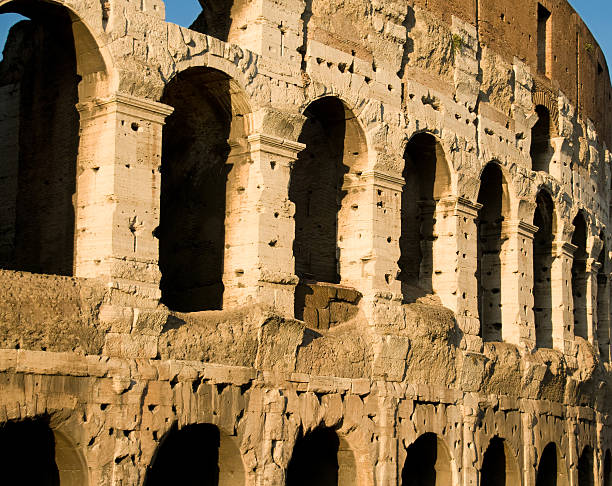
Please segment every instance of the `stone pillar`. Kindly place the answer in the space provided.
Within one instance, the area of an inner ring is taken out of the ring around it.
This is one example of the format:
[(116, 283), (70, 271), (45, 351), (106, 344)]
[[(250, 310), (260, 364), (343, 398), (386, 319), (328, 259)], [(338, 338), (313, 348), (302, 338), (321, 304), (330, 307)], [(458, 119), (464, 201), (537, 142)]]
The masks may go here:
[(602, 264), (593, 258), (588, 258), (586, 264), (586, 277), (587, 281), (586, 290), (587, 288), (586, 303), (587, 325), (588, 340), (593, 346), (598, 347), (597, 330), (597, 313), (598, 291), (598, 274)]
[(573, 255), (577, 247), (569, 242), (557, 241), (553, 243), (553, 259), (551, 271), (551, 296), (552, 312), (553, 334), (553, 348), (558, 350), (566, 354), (571, 353), (573, 341), (573, 305), (571, 281), (571, 272), (573, 259)]
[(171, 107), (148, 100), (120, 94), (106, 100), (97, 100), (77, 105), (81, 120), (77, 178), (75, 244), (75, 276), (80, 277), (99, 277), (108, 280), (118, 292), (134, 294), (147, 300), (159, 300), (158, 240), (153, 235), (159, 223), (159, 208), (161, 177), (162, 128), (166, 117), (173, 112)]
[(352, 181), (345, 181), (343, 188), (347, 193), (343, 200), (338, 222), (340, 261), (342, 284), (353, 287), (362, 293), (366, 299), (373, 299), (376, 295), (389, 297), (401, 295), (401, 284), (396, 278), (398, 271), (398, 261), (400, 256), (399, 241), (401, 230), (401, 195), (404, 182), (403, 178), (379, 171), (366, 171), (359, 179)]
[(438, 200), (435, 211), (434, 239), (432, 254), (432, 283), (433, 291), (440, 299), (443, 305), (455, 312), (458, 325), (463, 332), (462, 347), (469, 351), (480, 352), (483, 340), (479, 337), (480, 325), (478, 311), (478, 294), (477, 281), (475, 276), (477, 267), (477, 241), (475, 236), (477, 232), (475, 221), (482, 206), (461, 197), (448, 197)]
[[(293, 241), (295, 232), (294, 221), (294, 208), (288, 198), (288, 190), (291, 166), (305, 146), (300, 143), (275, 136), (258, 133), (248, 137), (248, 149), (235, 145), (230, 154), (230, 162), (238, 172), (235, 182), (237, 187), (228, 187), (228, 198), (226, 226), (226, 244), (223, 281), (225, 286), (224, 306), (234, 306), (257, 302), (272, 306), (283, 315), (293, 315), (294, 292), (297, 281), (294, 271)], [(242, 193), (240, 197), (230, 200), (235, 193)]]
[(533, 308), (534, 304), (533, 295), (533, 240), (538, 228), (523, 221), (509, 221), (502, 224), (502, 236), (503, 243), (500, 256), (502, 268), (501, 274), (502, 336), (503, 341), (529, 349), (535, 348), (536, 340)]

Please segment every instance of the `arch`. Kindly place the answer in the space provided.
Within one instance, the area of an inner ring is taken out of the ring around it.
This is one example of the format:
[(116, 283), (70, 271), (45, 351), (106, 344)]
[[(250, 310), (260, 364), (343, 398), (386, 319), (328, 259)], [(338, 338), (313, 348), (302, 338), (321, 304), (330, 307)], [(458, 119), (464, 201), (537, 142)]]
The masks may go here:
[(73, 275), (75, 258), (75, 195), (77, 191), (77, 165), (80, 137), (80, 123), (76, 105), (83, 100), (84, 76), (105, 72), (105, 67), (91, 65), (79, 57), (78, 48), (92, 50), (93, 37), (72, 11), (58, 4), (38, 1), (26, 2), (13, 1), (1, 3), (0, 13), (15, 12), (32, 19), (19, 22), (11, 29), (0, 68), (0, 133), (0, 153), (4, 163), (0, 169), (2, 212), (0, 218), (0, 264), (3, 268), (46, 274)]
[(477, 226), (477, 262), (478, 304), (481, 327), (481, 335), (484, 341), (502, 341), (502, 328), (502, 233), (503, 223), (508, 215), (510, 205), (507, 183), (499, 164), (492, 162), (485, 167), (481, 175), (481, 183), (477, 200), (482, 206), (479, 215)]
[[(356, 117), (338, 97), (323, 97), (310, 104), (304, 113), (306, 119), (299, 139), (306, 147), (299, 155), (291, 173), (289, 189), (289, 199), (295, 206), (295, 237), (293, 247), (295, 262), (295, 273), (303, 284), (321, 283), (350, 285), (361, 276), (361, 268), (356, 257), (358, 250), (359, 214), (366, 209), (366, 201), (361, 201), (367, 196), (363, 191), (356, 189), (366, 166), (368, 153), (365, 135)], [(300, 292), (301, 285), (296, 293), (295, 316), (301, 320), (304, 315), (304, 292)]]
[(551, 442), (543, 449), (538, 466), (536, 478), (536, 486), (568, 486), (567, 474), (555, 443)]
[(224, 73), (210, 68), (199, 67), (189, 69), (178, 74), (167, 85), (161, 102), (174, 107), (174, 113), (167, 119), (163, 134), (160, 224), (157, 233), (159, 240), (159, 263), (162, 276), (161, 282), (162, 302), (172, 309), (185, 312), (221, 309), (223, 305), (224, 273), (228, 253), (231, 249), (232, 235), (231, 231), (238, 214), (248, 168), (246, 162), (249, 104), (236, 82)]
[(419, 287), (423, 292), (432, 293), (434, 288), (433, 279), (436, 258), (443, 255), (436, 252), (436, 210), (439, 200), (452, 194), (451, 172), (445, 156), (444, 150), (439, 140), (429, 133), (421, 132), (412, 137), (405, 149), (403, 177), (405, 182), (401, 200), (401, 216), (400, 259), (398, 263), (400, 270), (398, 278), (402, 284), (403, 300), (411, 301), (412, 287)]
[(603, 474), (603, 486), (612, 486), (612, 454), (610, 449), (606, 449), (604, 457)]
[(519, 486), (522, 482), (518, 465), (511, 450), (505, 440), (497, 436), (492, 438), (484, 454), (481, 470), (481, 477), (480, 486)]
[(55, 461), (57, 465), (60, 479), (59, 484), (62, 486), (88, 486), (88, 480), (87, 465), (82, 453), (68, 436), (58, 430), (53, 430), (55, 441)]
[(536, 196), (536, 208), (533, 219), (533, 225), (538, 228), (533, 241), (533, 278), (534, 314), (536, 333), (536, 347), (553, 348), (552, 290), (553, 242), (555, 238), (556, 227), (554, 203), (548, 191), (540, 190)]
[(174, 484), (201, 486), (240, 486), (245, 484), (245, 473), (241, 455), (234, 437), (222, 433), (214, 424), (190, 424), (179, 429), (176, 422), (162, 439), (147, 470), (143, 486), (152, 486)]
[(357, 483), (357, 467), (355, 457), (353, 452), (344, 438), (338, 435), (334, 429), (325, 427), (320, 427), (305, 434), (300, 430), (287, 471), (286, 486), (304, 486), (314, 484), (321, 486), (351, 486)]
[(594, 486), (594, 458), (593, 449), (588, 445), (584, 447), (578, 462), (578, 486)]
[(573, 309), (574, 323), (574, 334), (589, 340), (587, 320), (587, 277), (586, 273), (588, 228), (585, 214), (581, 209), (572, 222), (574, 228), (571, 243), (577, 247), (574, 252), (571, 272), (572, 284)]
[(599, 349), (602, 360), (606, 361), (610, 361), (610, 345), (611, 341), (610, 330), (610, 299), (607, 255), (607, 249), (605, 231), (601, 230), (599, 238), (602, 243), (602, 247), (597, 260), (600, 266), (598, 271), (597, 280), (597, 333)]
[[(0, 0), (0, 13), (17, 13), (36, 21), (56, 21), (63, 19), (67, 19), (74, 43), (74, 52), (76, 63), (76, 70), (81, 81), (79, 85), (79, 101), (83, 102), (87, 100), (108, 95), (116, 83), (116, 79), (111, 56), (106, 48), (97, 40), (93, 30), (79, 14), (76, 10), (62, 2), (55, 0)], [(66, 24), (65, 20), (60, 21)]]
[(401, 486), (444, 486), (452, 484), (452, 470), (450, 453), (446, 445), (443, 440), (433, 433), (425, 433), (407, 448), (407, 456), (402, 471)]
[(550, 165), (555, 153), (555, 149), (550, 140), (555, 136), (555, 127), (549, 110), (544, 104), (538, 104), (535, 108), (538, 120), (532, 129), (530, 154), (532, 161), (532, 170), (539, 171), (550, 172)]
[(11, 421), (0, 425), (0, 466), (2, 470), (2, 480), (8, 484), (35, 484), (39, 486), (87, 486), (88, 482), (87, 468), (83, 456), (66, 435), (51, 429), (48, 416), (18, 421)]

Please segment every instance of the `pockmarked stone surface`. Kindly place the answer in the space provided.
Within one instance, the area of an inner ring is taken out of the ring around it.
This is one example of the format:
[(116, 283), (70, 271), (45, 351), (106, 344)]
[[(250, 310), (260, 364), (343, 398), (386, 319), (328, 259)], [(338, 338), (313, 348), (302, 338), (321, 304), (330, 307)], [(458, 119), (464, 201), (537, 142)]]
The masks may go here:
[(0, 67), (0, 484), (51, 486), (153, 486), (170, 484), (220, 486), (603, 486), (612, 484), (612, 423), (610, 305), (612, 91), (606, 58), (585, 25), (565, 0), (386, 0), (200, 0), (202, 10), (189, 29), (166, 22), (163, 0), (0, 0), (0, 12), (25, 15), (10, 31)]

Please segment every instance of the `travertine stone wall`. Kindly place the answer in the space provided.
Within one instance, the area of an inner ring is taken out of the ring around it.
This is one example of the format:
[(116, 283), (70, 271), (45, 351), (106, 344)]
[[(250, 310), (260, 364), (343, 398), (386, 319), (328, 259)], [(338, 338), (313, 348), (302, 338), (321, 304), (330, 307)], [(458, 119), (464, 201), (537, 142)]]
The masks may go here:
[[(0, 70), (0, 424), (0, 444), (16, 442), (9, 456), (22, 482), (33, 464), (60, 485), (154, 485), (199, 474), (215, 485), (299, 485), (309, 481), (327, 485), (546, 485), (605, 485), (611, 481), (610, 353), (610, 81), (604, 57), (586, 27), (564, 0), (526, 1), (516, 9), (505, 2), (317, 0), (201, 1), (202, 13), (190, 29), (165, 22), (164, 1), (0, 0), (0, 13), (16, 11), (32, 19), (13, 28)], [(47, 446), (30, 452), (13, 439), (20, 435)], [(14, 252), (36, 261), (44, 254), (51, 267), (27, 266)], [(198, 463), (196, 447), (208, 458)]]

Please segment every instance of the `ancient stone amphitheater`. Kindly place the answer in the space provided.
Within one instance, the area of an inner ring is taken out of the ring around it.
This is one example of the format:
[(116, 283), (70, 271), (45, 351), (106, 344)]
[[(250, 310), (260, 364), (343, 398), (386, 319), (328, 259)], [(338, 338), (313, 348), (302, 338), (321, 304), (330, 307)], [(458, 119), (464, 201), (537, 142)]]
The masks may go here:
[(202, 12), (189, 29), (166, 22), (163, 0), (0, 0), (0, 13), (17, 12), (31, 18), (12, 27), (0, 67), (0, 479), (2, 485), (411, 486), (610, 486), (612, 482), (610, 299), (612, 92), (606, 60), (587, 27), (565, 0), (202, 0)]

